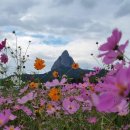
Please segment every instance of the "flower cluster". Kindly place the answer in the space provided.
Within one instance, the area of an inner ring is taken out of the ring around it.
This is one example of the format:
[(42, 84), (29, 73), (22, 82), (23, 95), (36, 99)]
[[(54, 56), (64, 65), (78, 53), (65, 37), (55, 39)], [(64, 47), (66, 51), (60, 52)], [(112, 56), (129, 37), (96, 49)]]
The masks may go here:
[(3, 51), (5, 48), (6, 50), (6, 39), (0, 43), (0, 55), (1, 53), (0, 58), (1, 63), (6, 64), (8, 61), (8, 57)]
[[(128, 44), (128, 40), (123, 44), (119, 44), (122, 34), (118, 29), (114, 29), (111, 36), (107, 40), (107, 42), (100, 46), (99, 49), (101, 52), (99, 57), (103, 57), (103, 61), (106, 65), (110, 65), (112, 69), (108, 69), (108, 70), (96, 67), (89, 73), (85, 74), (83, 78), (83, 82), (75, 83), (70, 82), (67, 76), (60, 76), (56, 70), (52, 72), (53, 80), (43, 83), (39, 80), (35, 79), (32, 81), (27, 81), (21, 88), (17, 90), (12, 88), (5, 93), (4, 91), (0, 92), (0, 128), (4, 130), (25, 130), (32, 129), (30, 130), (53, 129), (77, 129), (81, 130), (92, 129), (107, 130), (124, 129), (129, 130), (129, 121), (130, 108), (129, 109), (130, 103), (130, 61), (128, 62), (129, 58), (125, 56), (125, 49)], [(34, 65), (35, 70), (42, 70), (45, 66), (45, 61), (41, 59), (36, 58)], [(79, 67), (78, 63), (73, 63), (69, 71), (71, 70), (76, 71)], [(0, 43), (1, 51), (2, 49), (2, 45), (5, 43)], [(102, 76), (102, 70), (105, 70), (105, 72)], [(124, 125), (122, 120), (126, 120), (125, 121)]]

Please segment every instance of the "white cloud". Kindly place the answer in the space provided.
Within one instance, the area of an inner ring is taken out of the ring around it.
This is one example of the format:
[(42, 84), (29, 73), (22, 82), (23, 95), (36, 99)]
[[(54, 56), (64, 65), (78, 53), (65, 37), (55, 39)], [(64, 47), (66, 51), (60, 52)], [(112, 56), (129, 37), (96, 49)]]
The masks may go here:
[[(9, 44), (15, 49), (15, 43), (13, 35), (8, 33), (11, 30), (10, 27), (15, 30), (23, 34), (19, 34), (18, 39), (18, 44), (22, 46), (24, 53), (27, 46), (28, 41), (31, 40), (32, 42), (28, 52), (30, 55), (30, 59), (27, 63), (28, 72), (33, 71), (33, 62), (35, 59), (35, 57), (40, 57), (45, 59), (47, 63), (47, 70), (49, 70), (53, 63), (58, 57), (62, 52), (63, 50), (67, 49), (72, 57), (73, 57), (75, 61), (79, 62), (83, 68), (93, 67), (91, 66), (97, 65), (96, 61), (90, 56), (90, 53), (96, 53), (97, 48), (95, 42), (99, 41), (99, 43), (105, 42), (106, 38), (110, 35), (113, 28), (117, 27), (123, 31), (123, 41), (129, 39), (130, 35), (130, 25), (129, 8), (130, 2), (127, 0), (101, 0), (97, 2), (97, 0), (21, 0), (23, 1), (15, 0), (12, 1), (8, 0), (1, 0), (0, 3), (1, 4), (0, 9), (1, 13), (0, 22), (0, 29), (3, 33), (1, 37), (7, 37), (9, 40)], [(52, 44), (43, 44), (44, 38), (37, 38), (32, 35), (40, 35), (46, 36), (63, 37), (63, 39), (67, 39), (68, 43), (59, 45)], [(130, 46), (129, 45), (127, 52), (129, 55), (129, 50)], [(5, 30), (5, 35), (3, 34)], [(10, 64), (14, 62), (11, 61)]]
[[(26, 64), (26, 69), (28, 74), (29, 73), (36, 70), (33, 67), (34, 61), (36, 57), (41, 58), (43, 58), (46, 62), (46, 71), (49, 71), (54, 62), (61, 54), (64, 50), (68, 50), (69, 54), (73, 57), (74, 60), (80, 64), (81, 68), (88, 69), (89, 69), (99, 64), (92, 58), (90, 54), (94, 52), (97, 56), (97, 47), (95, 43), (95, 40), (79, 39), (76, 40), (64, 45), (49, 45), (42, 43), (42, 39), (29, 37), (30, 36), (19, 36), (17, 40), (18, 42), (18, 46), (21, 46), (23, 54), (25, 54), (26, 49), (28, 45), (28, 41), (32, 41), (27, 54), (31, 55), (30, 56)], [(15, 48), (15, 36), (12, 34), (9, 33), (5, 35), (8, 37), (8, 46), (9, 44), (14, 51)], [(15, 67), (15, 62), (10, 58), (8, 65), (11, 72), (13, 72), (13, 71)], [(45, 72), (44, 70), (40, 73), (44, 73)]]

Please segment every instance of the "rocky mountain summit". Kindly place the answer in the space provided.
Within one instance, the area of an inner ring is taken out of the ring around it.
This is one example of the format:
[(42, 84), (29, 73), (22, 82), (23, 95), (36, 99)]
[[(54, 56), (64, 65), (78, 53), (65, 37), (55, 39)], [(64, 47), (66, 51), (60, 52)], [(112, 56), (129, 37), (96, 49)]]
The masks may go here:
[(70, 68), (71, 66), (74, 62), (73, 58), (70, 56), (67, 50), (65, 50), (61, 55), (60, 57), (59, 55), (59, 57), (54, 63), (51, 69), (51, 71), (55, 70), (61, 67), (65, 67)]

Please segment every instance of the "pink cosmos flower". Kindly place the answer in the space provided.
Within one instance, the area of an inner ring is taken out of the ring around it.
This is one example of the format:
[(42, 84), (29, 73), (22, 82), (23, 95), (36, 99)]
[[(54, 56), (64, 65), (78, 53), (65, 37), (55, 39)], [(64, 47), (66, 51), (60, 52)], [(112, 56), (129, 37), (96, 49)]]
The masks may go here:
[(4, 110), (0, 113), (0, 127), (7, 123), (9, 120), (13, 120), (17, 117), (12, 114), (10, 109), (6, 109)]
[(80, 107), (80, 105), (74, 100), (72, 101), (68, 98), (67, 98), (63, 100), (63, 109), (69, 113), (69, 114), (73, 114), (78, 111), (78, 110)]
[(88, 84), (88, 82), (83, 82), (85, 83), (79, 83), (77, 87), (78, 88), (82, 89), (87, 88)]
[(26, 86), (20, 90), (20, 94), (19, 95), (23, 94), (26, 90), (27, 92), (28, 86)]
[(22, 130), (18, 127), (10, 126), (4, 126), (6, 127), (2, 130)]
[(100, 83), (97, 85), (95, 90), (99, 93), (98, 95), (94, 94), (92, 94), (92, 100), (98, 111), (105, 112), (123, 112), (121, 108), (124, 106), (124, 113), (127, 113), (127, 102), (122, 100), (125, 99), (129, 96), (130, 90), (130, 67), (122, 67), (124, 68), (120, 68), (114, 75), (107, 75), (105, 79), (104, 78), (104, 83)]
[(3, 45), (1, 43), (0, 46), (0, 51), (3, 49)]
[(84, 97), (83, 99), (82, 95), (77, 95), (79, 96), (74, 96), (75, 100), (79, 101), (80, 102), (84, 102)]
[(82, 110), (85, 111), (91, 111), (92, 109), (92, 102), (90, 100), (86, 100), (83, 104), (82, 106)]
[(6, 45), (6, 39), (0, 43), (0, 52)]
[(99, 49), (101, 51), (108, 51), (115, 50), (117, 46), (118, 45), (120, 40), (122, 36), (122, 31), (121, 33), (118, 29), (114, 29), (111, 36), (107, 39), (107, 42), (100, 46)]
[(28, 107), (21, 105), (15, 105), (13, 108), (14, 111), (22, 110), (23, 111), (29, 116), (33, 114), (32, 113), (31, 109), (28, 108)]
[(40, 100), (40, 106), (43, 106), (45, 104), (45, 100), (41, 99)]
[(9, 121), (8, 116), (5, 116), (4, 113), (0, 113), (0, 127), (7, 123)]
[(6, 101), (7, 100), (3, 97), (0, 97), (0, 105), (4, 104)]
[(20, 107), (20, 105), (17, 105), (13, 106), (13, 108), (14, 111), (20, 110), (21, 105)]
[(9, 98), (6, 98), (6, 103), (8, 104), (12, 104), (13, 103), (13, 99), (11, 97), (7, 97)]
[(3, 45), (4, 48), (6, 45), (6, 39), (3, 39), (5, 40), (0, 43)]
[(30, 108), (29, 110), (29, 108), (25, 106), (21, 106), (20, 109), (24, 111), (28, 116), (32, 115), (32, 112)]
[(130, 79), (129, 81), (130, 77), (130, 67), (121, 67), (120, 65), (120, 70), (119, 68), (117, 72), (116, 70), (114, 74), (113, 72), (113, 76), (112, 74), (111, 76), (109, 72), (108, 75), (104, 78), (104, 82), (103, 83), (99, 83), (99, 84), (95, 86), (95, 90), (99, 92), (113, 92), (120, 96), (125, 97), (127, 97), (130, 92)]
[(114, 61), (118, 59), (118, 60), (122, 60), (123, 62), (123, 57), (124, 59), (123, 54), (125, 52), (125, 48), (126, 48), (129, 42), (127, 40), (125, 44), (121, 45), (118, 47), (118, 51), (114, 51), (112, 50), (106, 53), (99, 55), (99, 57), (104, 56), (103, 61), (105, 64), (110, 64), (114, 62)]
[(74, 84), (65, 84), (67, 85), (63, 86), (62, 91), (63, 94), (64, 92), (68, 91), (68, 93), (71, 93), (71, 89), (72, 90), (77, 86)]
[(48, 89), (51, 87), (64, 85), (67, 80), (68, 79), (64, 78), (60, 81), (57, 79), (55, 79), (51, 82), (49, 82), (49, 81), (44, 84)]
[(94, 124), (97, 122), (97, 118), (95, 117), (89, 117), (87, 120), (89, 123)]
[(109, 112), (107, 113), (113, 112), (117, 112), (117, 105), (120, 104), (120, 103), (122, 99), (122, 98), (115, 94), (116, 93), (108, 92), (104, 92), (106, 93), (102, 93), (98, 96), (92, 95), (96, 97), (93, 97), (93, 101), (95, 106), (96, 106), (97, 110), (101, 112)]
[(90, 99), (91, 91), (86, 89), (87, 88), (83, 88), (78, 91), (81, 93), (77, 96), (75, 96), (75, 98), (76, 100), (81, 102), (85, 102)]
[(101, 51), (106, 51), (98, 56), (101, 57), (103, 57), (103, 61), (105, 64), (109, 64), (113, 63), (116, 59), (123, 60), (123, 54), (127, 45), (128, 45), (129, 41), (126, 41), (125, 44), (119, 45), (119, 42), (121, 38), (122, 34), (118, 29), (114, 29), (111, 36), (107, 39), (107, 42), (100, 46), (99, 49)]
[(126, 100), (122, 100), (121, 102), (117, 107), (118, 111), (118, 115), (122, 116), (126, 116), (129, 112), (129, 105), (127, 101)]
[(1, 55), (0, 59), (2, 63), (6, 64), (8, 62), (8, 58), (6, 54), (1, 54)]
[(24, 104), (29, 101), (33, 100), (37, 95), (36, 93), (32, 92), (28, 93), (28, 94), (24, 96), (20, 99), (17, 100), (19, 104)]
[(55, 102), (52, 101), (48, 103), (46, 112), (48, 112), (46, 113), (50, 115), (53, 114), (61, 109), (61, 107)]

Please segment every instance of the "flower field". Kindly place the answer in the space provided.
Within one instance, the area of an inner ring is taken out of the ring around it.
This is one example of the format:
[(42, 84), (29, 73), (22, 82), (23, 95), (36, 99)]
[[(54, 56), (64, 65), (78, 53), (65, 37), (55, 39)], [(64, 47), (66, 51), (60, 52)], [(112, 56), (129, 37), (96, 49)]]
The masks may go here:
[[(120, 41), (122, 37), (122, 32), (117, 29), (114, 29), (110, 37), (108, 37), (104, 44), (98, 47), (100, 53), (97, 57), (102, 59), (103, 64), (103, 68), (95, 67), (91, 73), (85, 74), (83, 78), (83, 82), (75, 83), (71, 83), (69, 78), (64, 74), (63, 76), (59, 76), (59, 74), (56, 70), (51, 74), (54, 78), (52, 81), (42, 82), (38, 79), (28, 80), (30, 81), (25, 82), (21, 80), (22, 71), (25, 67), (24, 63), (26, 62), (27, 55), (22, 57), (18, 57), (18, 54), (21, 48), (17, 48), (15, 52), (11, 51), (11, 48), (6, 46), (6, 39), (0, 42), (0, 64), (1, 68), (0, 72), (4, 79), (6, 75), (6, 64), (8, 64), (8, 57), (6, 52), (10, 51), (10, 55), (16, 60), (16, 64), (17, 68), (15, 77), (18, 79), (18, 83), (9, 79), (7, 83), (0, 90), (0, 130), (130, 130), (130, 110), (129, 106), (130, 100), (130, 60), (125, 53), (127, 47), (129, 42), (128, 40), (121, 44)], [(34, 61), (34, 68), (39, 72), (46, 67), (45, 60), (38, 58)], [(79, 68), (79, 63), (72, 63), (71, 69), (75, 70)], [(102, 76), (98, 76), (102, 69), (105, 69), (106, 73)]]

